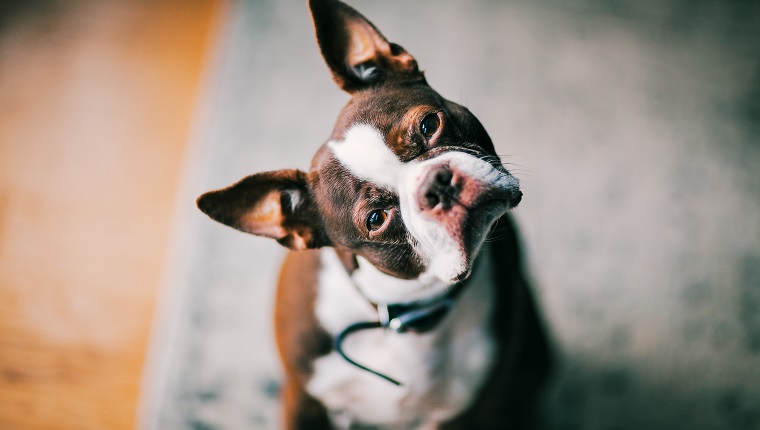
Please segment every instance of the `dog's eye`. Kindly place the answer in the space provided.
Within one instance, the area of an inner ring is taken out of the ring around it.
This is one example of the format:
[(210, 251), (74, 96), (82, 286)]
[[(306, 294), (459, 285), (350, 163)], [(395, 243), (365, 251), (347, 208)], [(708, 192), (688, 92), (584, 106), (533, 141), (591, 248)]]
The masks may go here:
[(383, 210), (373, 210), (369, 215), (367, 219), (367, 227), (369, 231), (376, 231), (380, 229), (384, 224), (388, 216), (387, 211)]
[(435, 134), (438, 129), (440, 125), (440, 121), (436, 113), (431, 113), (424, 117), (420, 124), (420, 132), (427, 138), (431, 138)]

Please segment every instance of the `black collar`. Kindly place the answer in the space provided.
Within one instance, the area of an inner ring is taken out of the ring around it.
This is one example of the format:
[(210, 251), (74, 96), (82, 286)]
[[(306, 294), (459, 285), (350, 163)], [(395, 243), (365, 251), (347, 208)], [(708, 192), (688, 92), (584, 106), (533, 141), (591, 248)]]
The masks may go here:
[(381, 304), (370, 302), (378, 311), (378, 321), (372, 321), (358, 322), (350, 325), (335, 337), (335, 348), (339, 355), (351, 364), (359, 368), (376, 375), (398, 386), (402, 385), (399, 381), (366, 367), (348, 357), (342, 349), (342, 344), (347, 336), (358, 331), (369, 329), (384, 328), (400, 334), (409, 332), (424, 333), (433, 329), (442, 321), (454, 306), (458, 297), (465, 288), (465, 282), (458, 282), (442, 295), (426, 299), (415, 301), (387, 304)]
[(388, 304), (375, 304), (378, 314), (381, 327), (389, 329), (399, 333), (411, 332), (418, 333), (423, 333), (433, 329), (442, 321), (454, 305), (457, 298), (464, 289), (464, 283), (459, 282), (441, 295), (416, 301)]

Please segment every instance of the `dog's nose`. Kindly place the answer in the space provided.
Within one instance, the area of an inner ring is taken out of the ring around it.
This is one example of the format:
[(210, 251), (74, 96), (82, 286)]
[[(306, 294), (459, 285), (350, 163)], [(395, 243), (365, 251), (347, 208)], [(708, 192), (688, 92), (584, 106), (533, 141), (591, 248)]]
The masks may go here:
[(510, 207), (513, 208), (517, 206), (521, 201), (523, 196), (523, 194), (521, 191), (517, 191), (516, 195), (515, 196), (510, 203)]
[(454, 201), (457, 197), (458, 191), (453, 182), (454, 176), (453, 171), (447, 166), (439, 166), (430, 170), (422, 182), (418, 198), (419, 203), (423, 210), (433, 209), (440, 204), (443, 209), (449, 209)]

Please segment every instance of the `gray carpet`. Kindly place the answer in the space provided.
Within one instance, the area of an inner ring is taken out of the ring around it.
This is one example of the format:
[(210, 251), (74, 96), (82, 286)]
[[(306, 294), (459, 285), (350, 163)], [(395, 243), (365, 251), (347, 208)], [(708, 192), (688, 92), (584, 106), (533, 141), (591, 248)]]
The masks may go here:
[[(502, 156), (522, 181), (525, 198), (516, 211), (538, 297), (562, 360), (544, 408), (547, 429), (760, 429), (760, 42), (760, 8), (753, 2), (623, 0), (566, 2), (556, 1), (352, 0), (386, 35), (415, 55), (432, 85), (448, 98), (466, 105), (482, 120)], [(212, 222), (194, 208), (194, 198), (204, 191), (225, 186), (253, 172), (289, 167), (307, 168), (312, 154), (328, 135), (347, 96), (334, 87), (318, 55), (306, 6), (300, 1), (250, 1), (231, 4), (212, 59), (178, 208), (174, 245), (147, 373), (143, 403), (143, 423), (150, 429), (277, 429), (279, 373), (270, 326), (273, 289), (283, 251), (276, 243), (246, 235)]]

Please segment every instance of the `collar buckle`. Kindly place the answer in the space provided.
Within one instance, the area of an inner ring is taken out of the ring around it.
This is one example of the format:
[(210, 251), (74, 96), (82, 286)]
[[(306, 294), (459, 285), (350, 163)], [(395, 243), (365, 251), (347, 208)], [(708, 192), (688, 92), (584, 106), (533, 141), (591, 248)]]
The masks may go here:
[(426, 304), (420, 304), (416, 303), (409, 305), (398, 304), (394, 305), (385, 305), (384, 308), (388, 314), (388, 324), (383, 323), (382, 316), (380, 322), (386, 327), (398, 333), (412, 332), (419, 333), (423, 333), (432, 329), (440, 323), (448, 313), (454, 304), (454, 299), (446, 299)]

